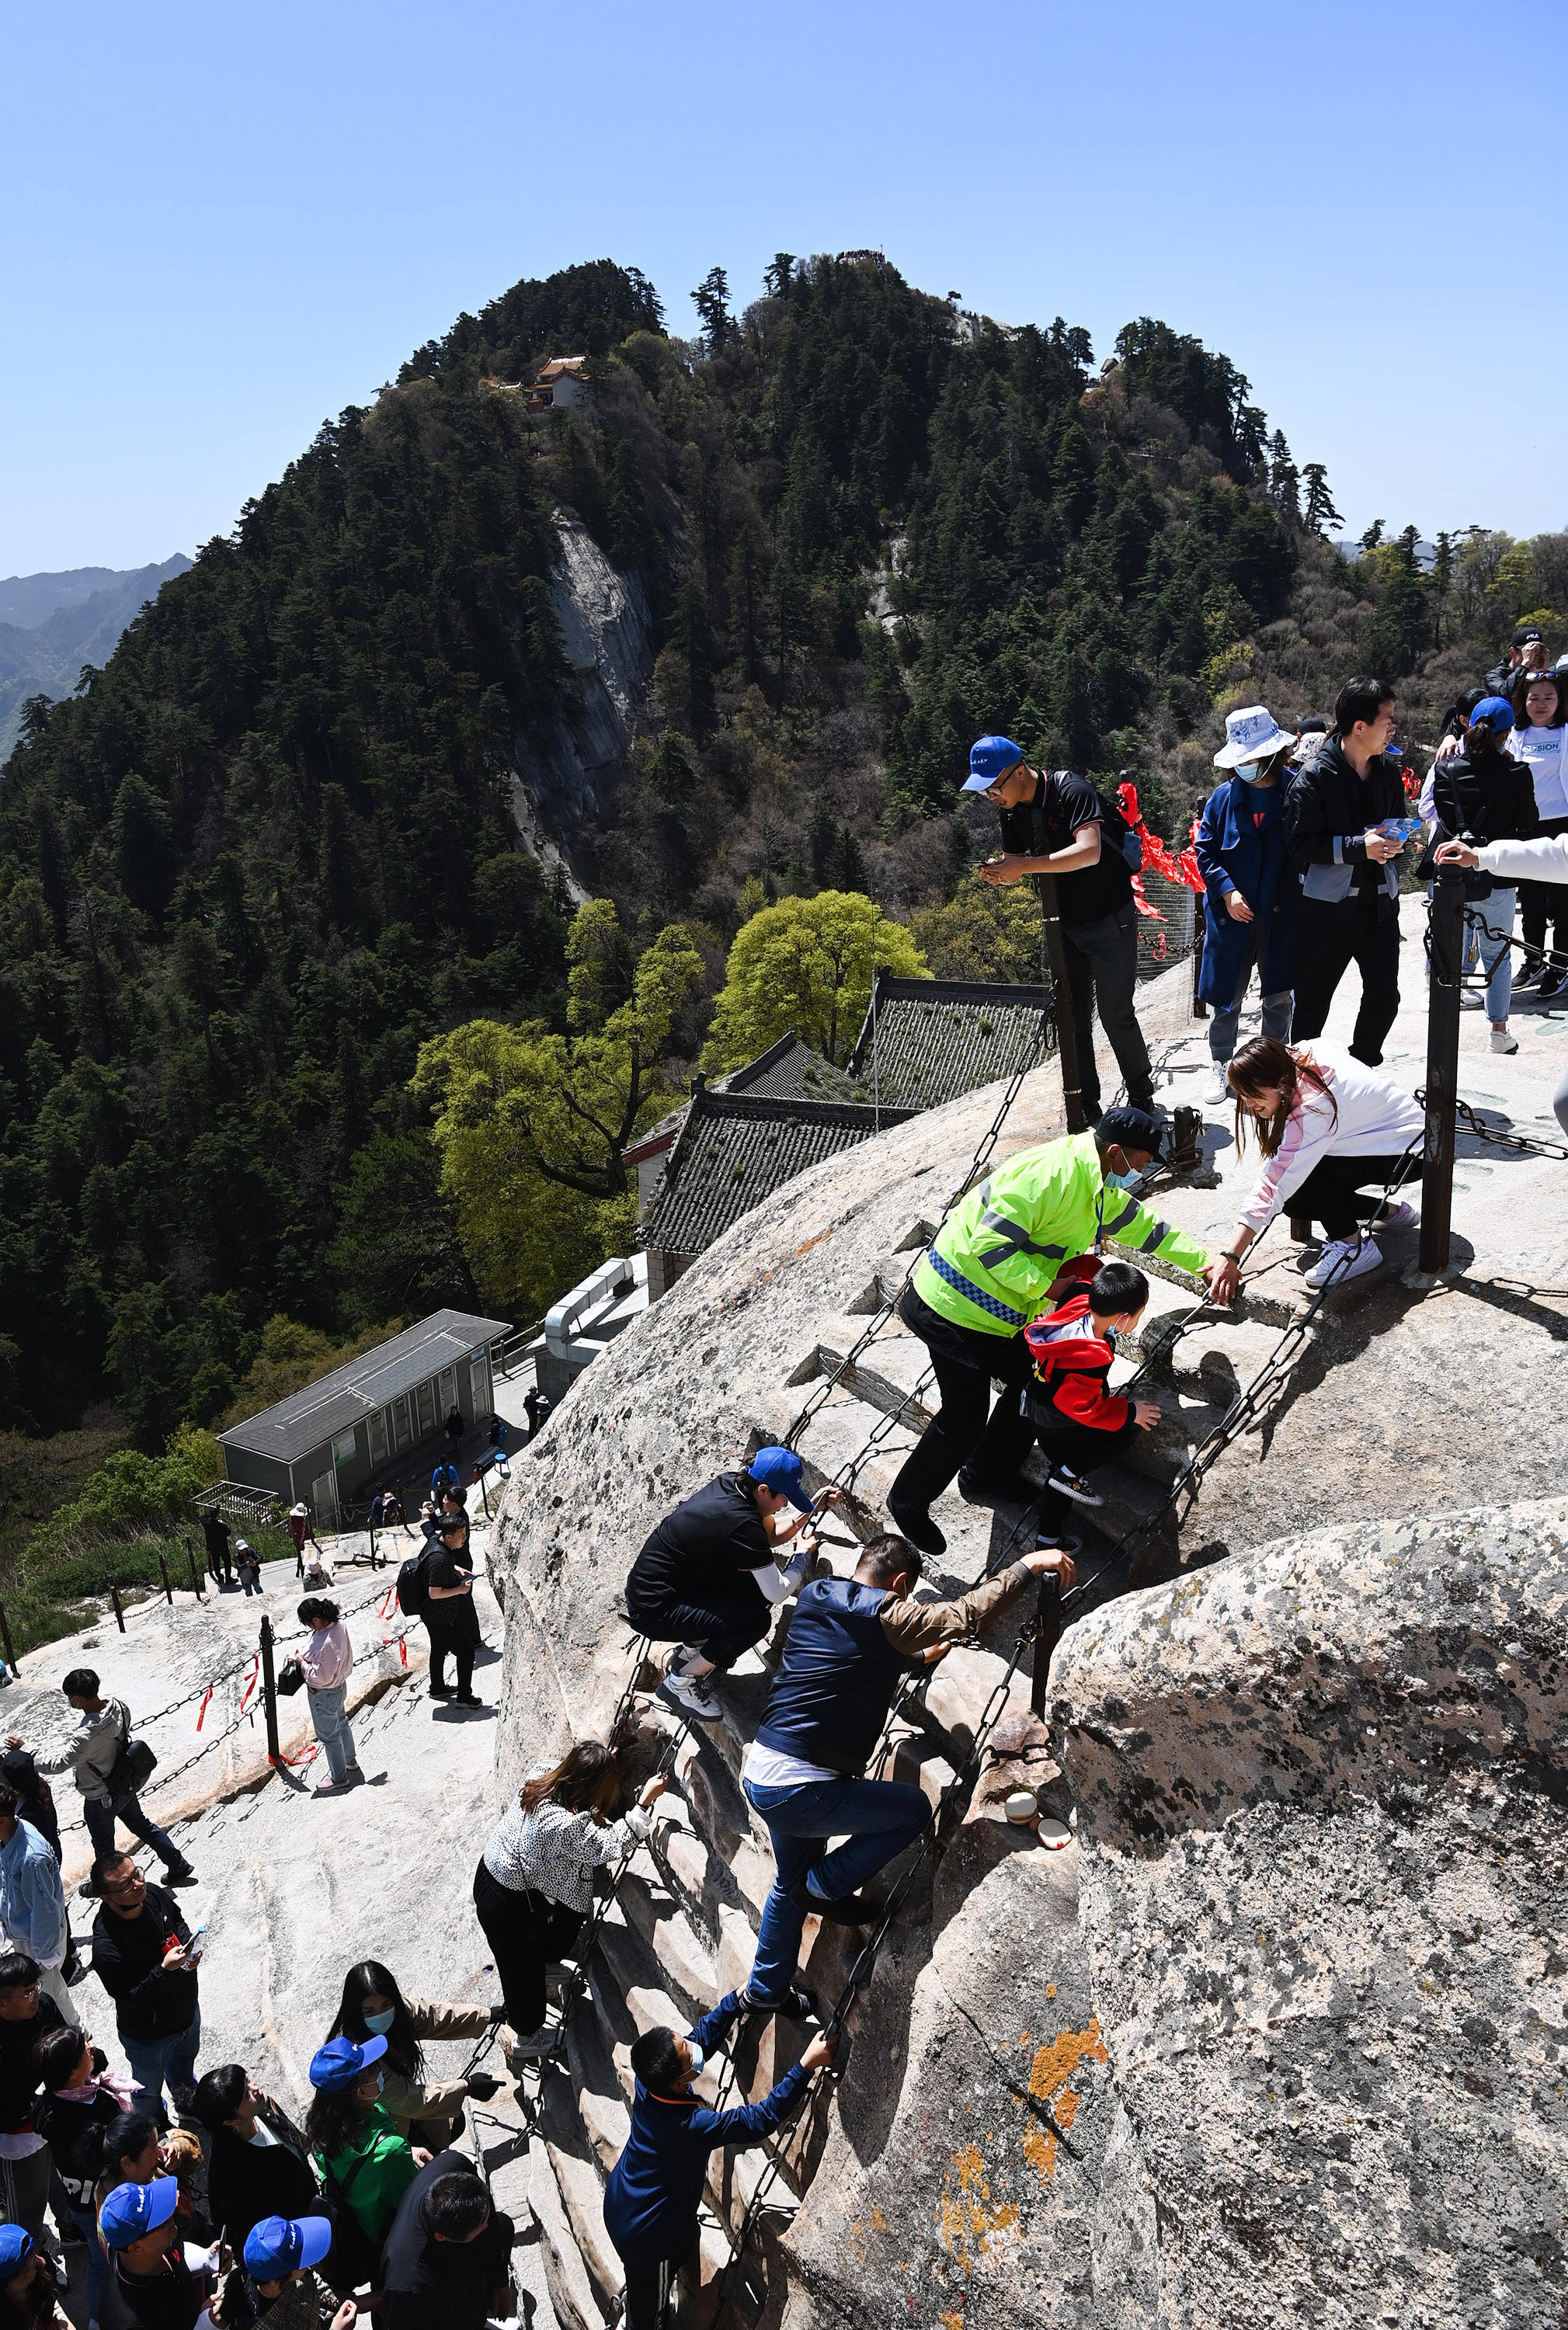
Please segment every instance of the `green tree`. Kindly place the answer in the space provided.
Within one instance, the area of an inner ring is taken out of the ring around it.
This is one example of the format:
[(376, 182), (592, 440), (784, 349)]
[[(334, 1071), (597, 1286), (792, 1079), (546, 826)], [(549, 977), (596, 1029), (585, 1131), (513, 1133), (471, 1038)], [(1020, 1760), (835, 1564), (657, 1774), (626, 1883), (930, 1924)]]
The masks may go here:
[(126, 774), (117, 791), (111, 816), (115, 871), (126, 894), (135, 905), (151, 913), (160, 913), (172, 887), (171, 835), (167, 808), (143, 776), (134, 772)]
[(726, 270), (715, 265), (691, 295), (703, 323), (704, 342), (708, 355), (712, 356), (721, 353), (733, 332), (733, 321), (728, 311), (729, 289)]
[(874, 971), (883, 967), (901, 976), (928, 976), (928, 966), (910, 933), (864, 895), (827, 889), (810, 898), (788, 898), (754, 914), (742, 925), (730, 949), (725, 983), (717, 999), (711, 1033), (703, 1055), (704, 1066), (717, 1072), (741, 1066), (767, 1048), (792, 1028), (806, 1043), (839, 1066), (847, 1058), (868, 1007)]
[(1028, 884), (1004, 886), (985, 882), (972, 875), (946, 905), (914, 910), (910, 918), (910, 934), (937, 978), (1032, 984), (1041, 981), (1042, 924), (1037, 902)]
[(1301, 474), (1306, 489), (1306, 499), (1302, 521), (1306, 530), (1319, 539), (1327, 539), (1330, 528), (1344, 526), (1343, 517), (1335, 507), (1327, 484), (1326, 466), (1318, 461), (1304, 464)]
[(424, 1128), (405, 1132), (378, 1132), (353, 1156), (345, 1185), (336, 1192), (337, 1232), (327, 1253), (328, 1266), (340, 1289), (345, 1312), (355, 1323), (414, 1319), (441, 1306), (474, 1310), (479, 1294), (460, 1240), (453, 1205), (441, 1185), (439, 1155)]

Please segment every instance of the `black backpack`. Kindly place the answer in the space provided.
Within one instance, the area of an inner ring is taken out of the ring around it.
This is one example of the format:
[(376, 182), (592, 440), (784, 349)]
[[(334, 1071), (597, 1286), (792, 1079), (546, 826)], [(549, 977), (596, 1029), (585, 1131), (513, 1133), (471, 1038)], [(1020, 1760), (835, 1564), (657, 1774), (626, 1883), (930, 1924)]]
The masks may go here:
[(106, 1784), (112, 1797), (137, 1794), (146, 1785), (158, 1763), (157, 1754), (146, 1740), (131, 1738), (128, 1715), (120, 1744), (108, 1775)]
[(413, 1618), (423, 1618), (428, 1611), (427, 1571), (429, 1548), (419, 1554), (405, 1559), (400, 1568), (395, 1588), (398, 1605), (404, 1615)]

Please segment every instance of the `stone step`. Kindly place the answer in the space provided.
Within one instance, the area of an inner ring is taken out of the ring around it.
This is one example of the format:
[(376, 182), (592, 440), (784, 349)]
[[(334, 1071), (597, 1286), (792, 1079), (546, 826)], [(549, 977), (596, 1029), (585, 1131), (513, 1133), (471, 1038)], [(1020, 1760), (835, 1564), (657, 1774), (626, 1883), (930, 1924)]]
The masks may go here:
[(629, 2133), (628, 2087), (624, 2086), (617, 2054), (590, 1999), (583, 1999), (569, 2019), (566, 2035), (568, 2067), (576, 2093), (576, 2107), (602, 2173), (607, 2176), (619, 2157)]
[(942, 1750), (949, 1745), (944, 1737), (940, 1747), (928, 1731), (906, 1723), (894, 1721), (887, 1748), (870, 1776), (919, 1786), (935, 1811), (944, 1792), (956, 1778), (955, 1765)]
[(714, 1957), (693, 1927), (684, 1908), (657, 1876), (650, 1878), (635, 1866), (624, 1875), (617, 1896), (628, 1927), (641, 1935), (652, 1952), (668, 1992), (695, 2022), (717, 2005), (720, 1997)]
[[(685, 2014), (663, 1984), (663, 1970), (651, 1946), (612, 1905), (600, 1925), (594, 1956), (602, 1962), (616, 1993), (636, 2027), (634, 2036), (659, 2027), (685, 2031), (694, 2018)], [(611, 2027), (612, 2039), (620, 2039), (625, 2033)]]
[(559, 2187), (546, 2145), (531, 2146), (531, 2169), (528, 2193), (528, 2212), (539, 2235), (547, 2293), (560, 2330), (607, 2330), (609, 2308), (600, 2305)]
[(923, 1432), (940, 1406), (928, 1350), (916, 1338), (894, 1335), (891, 1331), (875, 1340), (857, 1361), (848, 1361), (849, 1340), (830, 1336), (817, 1345), (818, 1374), (837, 1378), (837, 1387), (883, 1415), (893, 1416), (915, 1435)]
[[(973, 1745), (976, 1730), (995, 1690), (1006, 1672), (1006, 1658), (995, 1652), (961, 1645), (951, 1648), (929, 1673), (917, 1702), (951, 1743), (951, 1751), (959, 1762)], [(1029, 1706), (1029, 1680), (1026, 1673), (1015, 1673), (998, 1714), (1025, 1714)], [(1015, 1632), (1030, 1605), (1022, 1602), (1006, 1614)]]

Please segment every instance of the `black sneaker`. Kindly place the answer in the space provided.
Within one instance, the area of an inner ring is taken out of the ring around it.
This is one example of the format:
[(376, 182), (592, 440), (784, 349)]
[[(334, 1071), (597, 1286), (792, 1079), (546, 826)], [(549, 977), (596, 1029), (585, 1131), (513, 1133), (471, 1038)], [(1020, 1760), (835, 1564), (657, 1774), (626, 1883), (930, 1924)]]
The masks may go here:
[(1039, 1551), (1055, 1551), (1075, 1559), (1082, 1552), (1082, 1539), (1075, 1535), (1051, 1535), (1041, 1533), (1036, 1536), (1034, 1550)]
[(1086, 1482), (1065, 1465), (1058, 1465), (1051, 1473), (1048, 1485), (1054, 1492), (1085, 1506), (1099, 1507), (1104, 1502), (1102, 1497), (1092, 1490)]
[(803, 1880), (789, 1890), (788, 1898), (794, 1906), (827, 1922), (850, 1926), (864, 1926), (874, 1923), (880, 1912), (861, 1895), (854, 1894), (842, 1897), (826, 1898), (813, 1895)]
[(943, 1533), (928, 1512), (897, 1505), (889, 1500), (888, 1511), (894, 1528), (922, 1553), (933, 1558), (941, 1557), (947, 1551), (947, 1541)]
[(1547, 999), (1558, 994), (1563, 986), (1563, 978), (1554, 970), (1548, 969), (1535, 984), (1533, 991), (1536, 1000)]
[(479, 1697), (471, 1692), (458, 1692), (454, 1695), (454, 1704), (467, 1708), (479, 1708), (484, 1704)]
[(186, 1862), (180, 1867), (165, 1871), (165, 1882), (171, 1889), (195, 1885), (200, 1881), (196, 1871)]
[(744, 1988), (740, 1994), (743, 2013), (759, 2015), (777, 2015), (798, 2022), (817, 2023), (820, 2019), (816, 2006), (808, 1993), (799, 1984), (792, 1984), (779, 1997), (771, 1999), (757, 1996)]
[(454, 1697), (454, 1688), (448, 1684), (432, 1682), (428, 1687), (429, 1697), (443, 1700)]

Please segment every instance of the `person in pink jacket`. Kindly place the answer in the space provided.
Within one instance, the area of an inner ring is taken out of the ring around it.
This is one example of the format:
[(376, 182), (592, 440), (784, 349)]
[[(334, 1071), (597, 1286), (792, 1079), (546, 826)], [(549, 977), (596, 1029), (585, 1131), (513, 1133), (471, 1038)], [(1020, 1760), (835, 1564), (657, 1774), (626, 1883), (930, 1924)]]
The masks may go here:
[(298, 1605), (298, 1618), (312, 1628), (309, 1638), (298, 1654), (307, 1686), (313, 1728), (326, 1755), (329, 1776), (316, 1785), (316, 1795), (337, 1793), (364, 1780), (346, 1714), (346, 1691), (354, 1657), (337, 1605), (324, 1597), (307, 1597)]

